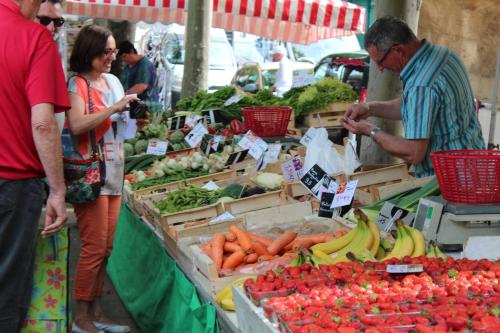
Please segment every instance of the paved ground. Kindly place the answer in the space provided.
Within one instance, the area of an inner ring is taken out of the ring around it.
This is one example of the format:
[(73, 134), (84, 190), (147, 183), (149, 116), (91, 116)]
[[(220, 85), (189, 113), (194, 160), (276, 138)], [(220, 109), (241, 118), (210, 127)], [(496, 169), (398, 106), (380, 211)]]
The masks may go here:
[[(133, 319), (127, 311), (114, 289), (112, 284), (107, 277), (104, 286), (103, 307), (110, 318), (121, 324), (130, 325), (132, 333), (142, 333), (135, 323)], [(70, 247), (69, 274), (71, 291), (74, 281), (74, 275), (79, 255), (80, 243), (77, 226), (72, 226), (70, 229)], [(74, 309), (74, 303), (71, 299), (70, 309)], [(72, 224), (70, 220), (70, 225)]]

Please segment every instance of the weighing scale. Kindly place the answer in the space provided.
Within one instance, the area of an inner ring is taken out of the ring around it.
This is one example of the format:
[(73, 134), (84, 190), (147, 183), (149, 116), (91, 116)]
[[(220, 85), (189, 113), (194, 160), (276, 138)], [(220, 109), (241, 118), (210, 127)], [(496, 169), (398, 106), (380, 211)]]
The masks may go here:
[(434, 240), (442, 250), (451, 252), (458, 251), (462, 251), (464, 242), (471, 236), (500, 236), (500, 205), (477, 205), (457, 204), (448, 202), (439, 196), (421, 199), (418, 206), (413, 226), (421, 231), (427, 241)]

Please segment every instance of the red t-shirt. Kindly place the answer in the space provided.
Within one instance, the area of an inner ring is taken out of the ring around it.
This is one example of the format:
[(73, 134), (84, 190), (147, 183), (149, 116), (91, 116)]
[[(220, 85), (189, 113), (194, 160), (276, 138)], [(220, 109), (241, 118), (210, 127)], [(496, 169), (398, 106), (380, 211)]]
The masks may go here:
[(56, 45), (47, 29), (40, 24), (30, 21), (23, 17), (17, 4), (10, 0), (0, 0), (0, 150), (0, 179), (23, 179), (45, 176), (33, 139), (31, 121), (31, 107), (41, 103), (50, 103), (54, 105), (56, 113), (69, 109), (70, 104), (59, 54)]

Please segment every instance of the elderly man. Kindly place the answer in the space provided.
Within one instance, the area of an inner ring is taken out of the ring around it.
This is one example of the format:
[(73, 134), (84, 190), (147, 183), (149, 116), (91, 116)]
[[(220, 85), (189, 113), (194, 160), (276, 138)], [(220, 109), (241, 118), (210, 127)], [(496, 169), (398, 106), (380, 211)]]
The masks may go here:
[(279, 62), (279, 68), (276, 75), (276, 81), (273, 87), (273, 89), (276, 93), (277, 96), (282, 97), (288, 91), (292, 88), (293, 78), (293, 66), (292, 62), (288, 58), (286, 49), (283, 45), (279, 45), (274, 47), (272, 51), (273, 55), (273, 62)]
[(44, 194), (42, 178), (47, 177), (50, 188), (50, 194), (47, 200), (45, 223), (42, 235), (49, 236), (61, 229), (67, 218), (60, 138), (53, 112), (65, 111), (70, 105), (60, 58), (55, 44), (49, 32), (39, 24), (33, 22), (42, 0), (0, 0), (0, 74), (0, 141), (4, 143), (0, 148), (0, 333), (11, 333), (18, 332), (27, 312), (31, 297), (34, 263), (35, 243), (39, 218), (44, 200)]
[[(393, 17), (386, 17), (377, 20), (370, 28), (365, 36), (365, 46), (373, 62), (382, 70), (387, 69), (399, 74), (403, 84), (402, 96), (391, 101), (362, 103), (353, 105), (347, 110), (343, 126), (353, 133), (369, 136), (386, 151), (414, 165), (417, 178), (432, 175), (434, 171), (429, 155), (432, 151), (463, 149), (486, 149), (475, 110), (474, 99), (467, 72), (460, 58), (451, 50), (417, 38), (405, 22)], [(404, 138), (393, 136), (364, 120), (371, 116), (391, 119), (402, 120), (405, 134)]]

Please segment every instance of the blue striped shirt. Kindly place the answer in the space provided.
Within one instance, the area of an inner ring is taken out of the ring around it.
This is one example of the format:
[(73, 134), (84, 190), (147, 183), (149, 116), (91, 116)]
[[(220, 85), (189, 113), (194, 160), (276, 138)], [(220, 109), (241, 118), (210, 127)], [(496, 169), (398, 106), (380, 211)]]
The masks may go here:
[(485, 149), (485, 145), (475, 108), (474, 97), (466, 69), (459, 57), (452, 51), (446, 48), (431, 44), (423, 39), (420, 49), (412, 57), (400, 74), (403, 85), (403, 90), (401, 106), (402, 114), (402, 120), (406, 139), (430, 139), (425, 159), (420, 163), (415, 165), (415, 172), (417, 177), (423, 177), (433, 175), (434, 171), (429, 154), (434, 151), (464, 149)]

